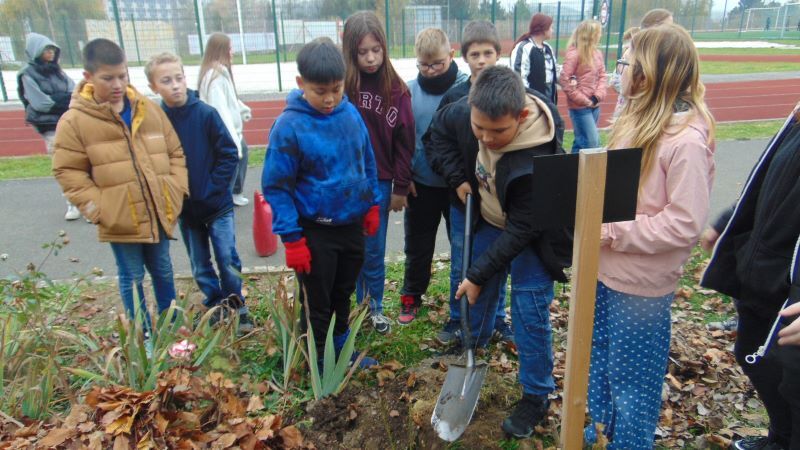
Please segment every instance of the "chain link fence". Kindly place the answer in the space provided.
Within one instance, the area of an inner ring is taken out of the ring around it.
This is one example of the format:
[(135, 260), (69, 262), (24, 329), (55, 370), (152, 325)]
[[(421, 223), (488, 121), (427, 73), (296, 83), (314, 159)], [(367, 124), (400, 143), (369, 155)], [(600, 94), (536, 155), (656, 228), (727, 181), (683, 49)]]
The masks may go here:
[[(301, 46), (317, 37), (326, 36), (340, 44), (344, 19), (355, 11), (369, 9), (385, 19), (391, 58), (412, 58), (415, 35), (427, 26), (445, 29), (456, 49), (461, 39), (461, 30), (468, 21), (480, 19), (495, 22), (502, 42), (502, 54), (507, 57), (516, 38), (527, 30), (530, 17), (538, 11), (554, 17), (553, 48), (563, 53), (570, 35), (581, 20), (606, 14), (608, 19), (601, 44), (609, 61), (616, 58), (621, 48), (620, 37), (626, 28), (638, 24), (646, 11), (658, 6), (674, 11), (675, 21), (685, 27), (698, 40), (757, 40), (800, 39), (800, 4), (742, 10), (730, 2), (732, 8), (721, 15), (711, 16), (712, 0), (566, 0), (560, 1), (488, 0), (134, 0), (0, 0), (0, 88), (3, 100), (15, 99), (15, 72), (25, 61), (25, 36), (32, 31), (53, 39), (62, 49), (60, 62), (66, 69), (75, 68), (80, 77), (81, 47), (92, 38), (104, 37), (116, 41), (124, 48), (131, 66), (143, 65), (153, 54), (169, 51), (182, 56), (190, 83), (196, 83), (193, 72), (200, 63), (207, 38), (212, 32), (224, 32), (232, 38), (235, 55), (237, 85), (254, 92), (282, 91), (293, 85), (295, 56)], [(132, 68), (132, 82), (140, 88), (147, 83)]]

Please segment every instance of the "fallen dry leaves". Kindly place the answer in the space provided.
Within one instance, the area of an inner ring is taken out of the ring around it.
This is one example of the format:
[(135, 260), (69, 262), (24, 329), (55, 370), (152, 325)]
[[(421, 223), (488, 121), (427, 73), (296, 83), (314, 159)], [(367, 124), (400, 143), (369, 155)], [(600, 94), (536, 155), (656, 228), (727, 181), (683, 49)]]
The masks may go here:
[(45, 448), (102, 450), (111, 448), (115, 450), (184, 449), (210, 448), (219, 450), (233, 448), (249, 450), (264, 449), (306, 449), (314, 447), (307, 445), (299, 431), (293, 426), (283, 426), (281, 416), (272, 415), (251, 418), (246, 413), (261, 411), (264, 407), (259, 395), (243, 396), (236, 385), (219, 373), (212, 373), (204, 378), (196, 376), (188, 369), (178, 367), (162, 374), (155, 391), (137, 392), (124, 387), (94, 387), (86, 396), (83, 404), (73, 405), (70, 414), (59, 423), (33, 423), (12, 430), (5, 424), (0, 431), (0, 449), (36, 449)]

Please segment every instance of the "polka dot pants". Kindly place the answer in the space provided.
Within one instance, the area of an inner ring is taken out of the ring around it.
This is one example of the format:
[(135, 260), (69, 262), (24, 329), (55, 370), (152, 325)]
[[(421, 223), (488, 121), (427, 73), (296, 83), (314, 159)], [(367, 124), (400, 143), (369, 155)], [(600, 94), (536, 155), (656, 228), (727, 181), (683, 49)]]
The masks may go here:
[(592, 424), (585, 429), (587, 444), (596, 441), (595, 423), (603, 424), (604, 433), (610, 442), (608, 449), (652, 449), (661, 405), (661, 392), (668, 356), (671, 332), (670, 306), (673, 294), (660, 297), (643, 297), (627, 294), (610, 289), (602, 283), (598, 283), (592, 344), (588, 401)]

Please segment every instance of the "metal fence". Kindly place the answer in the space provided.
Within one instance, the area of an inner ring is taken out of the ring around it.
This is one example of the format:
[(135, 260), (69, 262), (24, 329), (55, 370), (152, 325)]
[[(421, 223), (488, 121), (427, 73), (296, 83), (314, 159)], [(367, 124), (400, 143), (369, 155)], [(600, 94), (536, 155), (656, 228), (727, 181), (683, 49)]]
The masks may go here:
[(170, 51), (182, 56), (186, 66), (196, 66), (201, 60), (207, 36), (214, 32), (226, 32), (232, 39), (237, 65), (266, 65), (260, 71), (244, 70), (236, 82), (278, 81), (264, 90), (283, 90), (293, 78), (294, 58), (300, 47), (316, 37), (327, 36), (340, 43), (344, 19), (356, 10), (373, 9), (385, 20), (391, 56), (395, 58), (412, 58), (414, 37), (422, 29), (430, 26), (443, 28), (457, 47), (463, 27), (470, 20), (482, 19), (494, 22), (501, 37), (504, 55), (508, 54), (515, 39), (526, 31), (532, 13), (541, 12), (554, 17), (553, 47), (563, 52), (570, 34), (581, 20), (607, 13), (608, 19), (602, 42), (607, 59), (615, 58), (621, 47), (619, 38), (627, 27), (639, 24), (644, 13), (651, 8), (664, 7), (674, 12), (675, 19), (699, 40), (766, 39), (800, 39), (800, 5), (787, 5), (777, 8), (727, 9), (730, 0), (723, 17), (711, 18), (711, 0), (566, 0), (562, 1), (460, 0), (206, 0), (39, 0), (27, 3), (26, 8), (10, 8), (11, 2), (0, 2), (0, 70), (6, 74), (0, 77), (3, 100), (7, 100), (6, 85), (14, 84), (13, 74), (25, 60), (25, 36), (32, 31), (49, 36), (62, 47), (61, 63), (66, 68), (81, 67), (80, 49), (89, 40), (103, 36), (118, 42), (126, 51), (131, 66), (141, 65), (157, 52)]

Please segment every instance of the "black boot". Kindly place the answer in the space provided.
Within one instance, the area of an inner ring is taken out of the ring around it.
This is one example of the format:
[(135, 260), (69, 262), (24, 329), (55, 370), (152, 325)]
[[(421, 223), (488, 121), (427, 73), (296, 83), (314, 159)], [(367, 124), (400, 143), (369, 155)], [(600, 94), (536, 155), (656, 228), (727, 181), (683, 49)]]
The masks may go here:
[(534, 431), (534, 427), (542, 421), (545, 417), (549, 408), (550, 403), (546, 396), (541, 396), (530, 394), (523, 394), (510, 416), (503, 421), (502, 428), (506, 433), (516, 438), (529, 438)]

